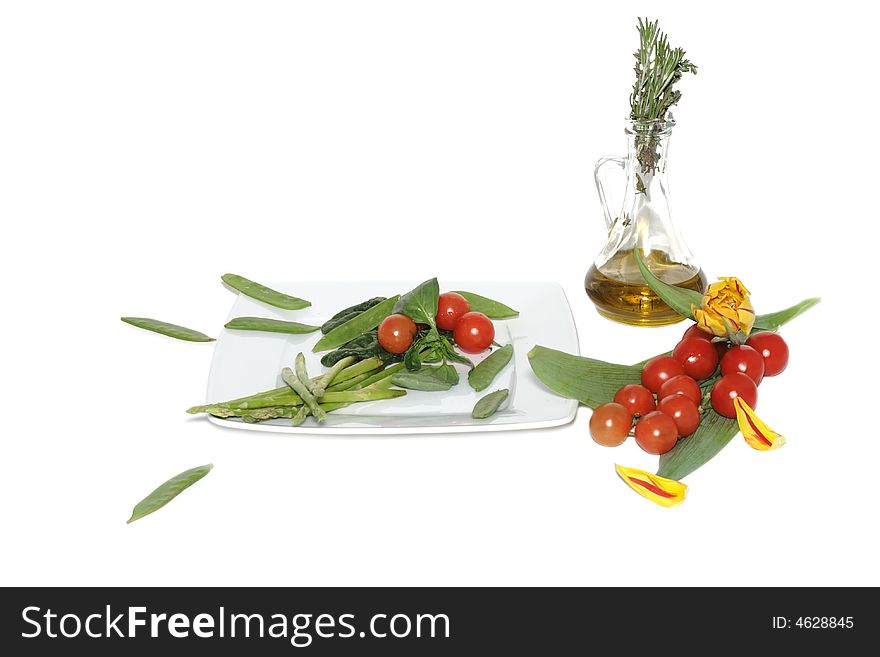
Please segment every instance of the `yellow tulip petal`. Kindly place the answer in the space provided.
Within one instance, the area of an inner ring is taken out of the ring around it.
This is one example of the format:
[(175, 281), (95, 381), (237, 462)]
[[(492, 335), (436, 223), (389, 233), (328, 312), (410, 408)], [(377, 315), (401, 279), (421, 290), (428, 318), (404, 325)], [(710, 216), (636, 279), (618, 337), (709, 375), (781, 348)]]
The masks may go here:
[(748, 444), (754, 449), (762, 451), (776, 449), (785, 444), (785, 438), (768, 427), (741, 398), (737, 397), (734, 401), (739, 428)]
[(685, 500), (688, 486), (678, 481), (654, 475), (642, 470), (615, 465), (617, 473), (625, 483), (642, 496), (664, 507), (676, 506)]

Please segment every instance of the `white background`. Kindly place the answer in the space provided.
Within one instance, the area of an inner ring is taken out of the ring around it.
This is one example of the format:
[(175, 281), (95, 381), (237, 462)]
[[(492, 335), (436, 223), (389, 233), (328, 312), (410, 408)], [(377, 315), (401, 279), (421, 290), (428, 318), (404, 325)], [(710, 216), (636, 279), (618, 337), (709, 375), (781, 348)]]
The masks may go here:
[[(704, 2), (175, 2), (4, 2), (0, 18), (0, 209), (3, 228), (2, 417), (0, 581), (4, 584), (403, 585), (879, 585), (876, 542), (879, 438), (876, 413), (877, 181), (875, 11), (866, 3), (739, 3), (721, 10)], [(760, 313), (818, 294), (824, 302), (783, 330), (793, 356), (787, 372), (761, 386), (761, 416), (789, 439), (780, 452), (758, 454), (737, 437), (713, 462), (687, 478), (690, 496), (678, 509), (662, 509), (633, 494), (614, 474), (614, 462), (653, 470), (656, 461), (631, 442), (612, 451), (589, 440), (586, 408), (571, 426), (544, 431), (395, 438), (298, 437), (224, 430), (182, 412), (202, 400), (213, 346), (174, 341), (121, 324), (120, 315), (152, 316), (217, 334), (235, 297), (218, 280), (228, 270), (259, 280), (445, 279), (561, 281), (570, 297), (585, 354), (628, 363), (673, 346), (684, 327), (637, 330), (599, 319), (581, 290), (584, 273), (603, 242), (602, 220), (591, 176), (596, 158), (622, 152), (637, 15), (652, 15), (701, 68), (684, 82), (670, 159), (674, 215), (707, 274), (741, 276)], [(133, 504), (172, 474), (211, 461), (215, 471), (160, 512), (127, 526)]]

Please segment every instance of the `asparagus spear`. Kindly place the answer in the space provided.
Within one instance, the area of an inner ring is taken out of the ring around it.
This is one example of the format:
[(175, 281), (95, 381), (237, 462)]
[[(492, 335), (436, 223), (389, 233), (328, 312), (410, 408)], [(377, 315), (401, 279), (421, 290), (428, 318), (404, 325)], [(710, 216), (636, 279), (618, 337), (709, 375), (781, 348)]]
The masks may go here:
[(357, 376), (342, 382), (337, 383), (330, 387), (327, 391), (342, 391), (351, 389), (372, 376), (376, 371), (369, 371), (371, 372), (366, 372)]
[(311, 380), (307, 372), (304, 355), (301, 352), (296, 355), (294, 369), (296, 376), (315, 397), (320, 396), (315, 393), (317, 386), (316, 381)]
[(306, 419), (309, 413), (309, 409), (307, 405), (303, 404), (299, 409), (292, 419), (292, 424), (295, 426), (302, 424)]
[(351, 365), (357, 360), (354, 356), (350, 356), (337, 361), (328, 372), (321, 376), (315, 378), (315, 386), (313, 393), (317, 399), (321, 397), (326, 389), (330, 387), (337, 376), (342, 370)]
[(301, 397), (312, 413), (319, 422), (326, 418), (326, 413), (320, 409), (316, 400), (304, 383), (297, 377), (291, 369), (286, 367), (281, 372), (282, 379)]

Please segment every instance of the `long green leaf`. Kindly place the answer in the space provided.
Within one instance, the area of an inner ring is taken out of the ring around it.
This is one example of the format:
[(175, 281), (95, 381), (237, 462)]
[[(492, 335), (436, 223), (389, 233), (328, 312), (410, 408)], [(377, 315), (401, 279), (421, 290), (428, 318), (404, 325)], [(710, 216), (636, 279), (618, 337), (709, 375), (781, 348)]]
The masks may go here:
[(254, 317), (238, 317), (231, 320), (225, 324), (225, 328), (237, 330), (259, 331), (292, 334), (306, 334), (319, 330), (320, 327), (301, 323), (268, 318)]
[(690, 436), (680, 440), (672, 450), (661, 456), (657, 474), (663, 477), (679, 480), (691, 473), (709, 461), (721, 451), (739, 431), (736, 420), (726, 418), (719, 415), (710, 409), (703, 416), (699, 427), (695, 433)]
[(548, 388), (565, 397), (577, 400), (593, 408), (603, 403), (612, 401), (618, 390), (624, 385), (641, 382), (641, 367), (613, 364), (598, 360), (574, 355), (540, 346), (535, 346), (528, 354), (530, 364), (535, 374)]
[(270, 305), (284, 309), (295, 310), (305, 308), (311, 305), (308, 301), (282, 293), (238, 275), (226, 273), (221, 277), (223, 282), (243, 294), (249, 297)]
[(130, 523), (156, 511), (164, 506), (182, 492), (205, 476), (213, 468), (213, 464), (206, 464), (183, 472), (163, 483), (135, 506), (128, 521)]
[(121, 321), (139, 328), (161, 334), (170, 337), (181, 340), (193, 342), (208, 342), (216, 340), (198, 331), (181, 326), (149, 318), (135, 317), (120, 317)]
[(647, 267), (642, 259), (640, 250), (637, 246), (633, 251), (634, 257), (645, 281), (654, 292), (676, 312), (684, 317), (694, 319), (690, 305), (694, 305), (699, 308), (702, 301), (702, 294), (693, 290), (682, 288), (666, 283), (655, 276)]
[(763, 329), (775, 331), (792, 319), (819, 303), (821, 298), (815, 297), (806, 299), (786, 309), (770, 313), (757, 316), (755, 320), (754, 329)]

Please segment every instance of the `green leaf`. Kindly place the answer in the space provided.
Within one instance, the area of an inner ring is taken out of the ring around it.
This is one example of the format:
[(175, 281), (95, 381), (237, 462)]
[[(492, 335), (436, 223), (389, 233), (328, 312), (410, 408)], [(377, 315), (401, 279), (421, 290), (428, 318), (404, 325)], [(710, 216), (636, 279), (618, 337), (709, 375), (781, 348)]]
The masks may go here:
[(343, 358), (354, 356), (361, 359), (375, 356), (381, 358), (386, 363), (401, 359), (398, 355), (392, 354), (384, 350), (378, 342), (378, 331), (374, 329), (355, 338), (339, 348), (324, 355), (321, 359), (322, 366), (330, 367)]
[(739, 430), (736, 420), (723, 417), (710, 409), (702, 417), (700, 425), (696, 432), (690, 436), (680, 440), (673, 449), (660, 457), (660, 462), (657, 474), (667, 478), (679, 480), (691, 473), (712, 459), (722, 448), (726, 446)]
[(647, 268), (642, 259), (639, 247), (634, 247), (633, 254), (640, 271), (645, 281), (652, 290), (677, 313), (687, 318), (694, 319), (690, 305), (694, 305), (699, 308), (702, 302), (703, 295), (696, 291), (677, 287), (664, 282), (658, 278)]
[(201, 479), (213, 468), (213, 464), (206, 464), (183, 472), (168, 480), (157, 488), (134, 507), (130, 519), (126, 522), (130, 523), (143, 517), (163, 507), (183, 491)]
[(492, 392), (478, 400), (473, 409), (471, 414), (474, 419), (485, 419), (494, 414), (507, 399), (509, 394), (509, 389), (502, 389), (497, 391)]
[(334, 328), (321, 338), (313, 348), (313, 353), (335, 349), (376, 328), (391, 312), (399, 298), (398, 296), (393, 296), (371, 307), (352, 319)]
[(535, 346), (528, 354), (529, 362), (535, 374), (542, 383), (561, 396), (577, 400), (593, 408), (603, 403), (612, 401), (616, 393), (623, 385), (641, 382), (641, 367), (613, 364), (598, 360), (574, 355), (540, 346)]
[(149, 318), (135, 317), (120, 317), (121, 321), (142, 329), (158, 333), (170, 337), (181, 340), (193, 342), (208, 342), (216, 340), (198, 331), (181, 326)]
[(500, 302), (471, 292), (463, 291), (455, 291), (467, 300), (471, 311), (480, 312), (492, 319), (501, 319), (519, 316), (519, 312)]
[(422, 283), (411, 291), (401, 296), (393, 308), (392, 314), (404, 314), (417, 323), (428, 324), (431, 328), (436, 326), (435, 319), (439, 301), (439, 286), (436, 277)]
[(293, 322), (267, 318), (253, 317), (238, 317), (229, 321), (224, 327), (228, 329), (252, 331), (260, 331), (293, 334), (304, 334), (313, 332), (319, 330), (320, 327)]
[(391, 380), (394, 385), (415, 390), (428, 391), (447, 391), (459, 382), (459, 375), (453, 365), (445, 364), (438, 366), (431, 366), (423, 365), (418, 371), (401, 370), (392, 375)]
[(508, 365), (512, 358), (513, 354), (513, 346), (509, 344), (495, 351), (470, 371), (468, 375), (468, 382), (471, 387), (478, 392), (487, 388), (501, 371)]
[(226, 273), (221, 278), (223, 282), (246, 296), (270, 305), (284, 309), (295, 310), (305, 308), (311, 305), (308, 301), (279, 292), (243, 277), (235, 274)]
[(820, 298), (815, 297), (806, 299), (795, 305), (783, 310), (767, 314), (759, 315), (756, 317), (753, 329), (764, 329), (774, 331), (778, 330), (781, 326), (819, 303)]

